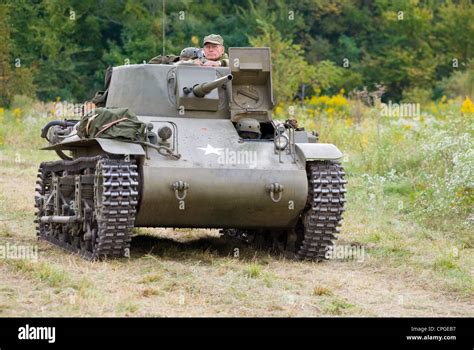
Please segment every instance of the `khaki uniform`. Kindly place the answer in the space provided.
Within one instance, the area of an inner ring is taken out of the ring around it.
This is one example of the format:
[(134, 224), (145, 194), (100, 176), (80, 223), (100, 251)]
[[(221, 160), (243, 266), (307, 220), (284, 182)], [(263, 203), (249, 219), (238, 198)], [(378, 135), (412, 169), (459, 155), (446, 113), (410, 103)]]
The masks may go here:
[(226, 67), (230, 66), (229, 65), (229, 58), (227, 54), (228, 53), (224, 53), (217, 61), (221, 63), (221, 66)]

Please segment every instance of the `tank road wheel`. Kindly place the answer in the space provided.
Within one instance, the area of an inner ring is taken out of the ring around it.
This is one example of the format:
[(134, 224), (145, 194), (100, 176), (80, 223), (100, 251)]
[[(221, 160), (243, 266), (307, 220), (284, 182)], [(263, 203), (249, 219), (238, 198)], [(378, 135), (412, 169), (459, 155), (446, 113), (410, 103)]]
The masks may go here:
[(344, 209), (345, 197), (346, 190), (344, 185), (348, 182), (344, 178), (345, 173), (342, 167), (338, 162), (332, 161), (320, 161), (307, 164), (308, 186), (308, 203), (295, 229), (296, 236), (293, 244), (287, 243), (287, 249), (294, 253), (296, 258), (320, 261), (326, 259), (326, 253), (333, 245), (339, 231), (338, 227), (340, 226)]
[(107, 257), (116, 257), (129, 256), (131, 233), (134, 224), (138, 194), (138, 179), (137, 166), (134, 160), (112, 159), (99, 156), (88, 158), (81, 158), (71, 161), (61, 161), (42, 163), (39, 168), (35, 202), (37, 210), (37, 237), (46, 240), (71, 252), (79, 254), (88, 260)]

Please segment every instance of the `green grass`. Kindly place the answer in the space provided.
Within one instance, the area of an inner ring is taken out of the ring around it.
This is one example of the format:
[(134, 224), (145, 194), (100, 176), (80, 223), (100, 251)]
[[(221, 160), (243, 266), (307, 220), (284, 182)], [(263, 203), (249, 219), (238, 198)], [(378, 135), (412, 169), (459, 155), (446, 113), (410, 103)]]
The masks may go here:
[(384, 186), (384, 191), (387, 195), (396, 194), (400, 195), (401, 196), (406, 196), (410, 194), (413, 190), (413, 187), (411, 183), (406, 180), (404, 182), (403, 180), (399, 183), (391, 183)]
[[(13, 237), (14, 235), (14, 234), (10, 228), (6, 225), (3, 223), (1, 223), (0, 226), (0, 237), (7, 237), (5, 238)], [(0, 215), (0, 219), (5, 220), (9, 220), (13, 219), (11, 217), (7, 218), (2, 218)], [(4, 213), (0, 213), (1, 216)]]
[(325, 302), (322, 304), (324, 313), (332, 315), (338, 315), (336, 316), (342, 315), (348, 312), (356, 306), (343, 300), (335, 298)]
[(130, 315), (135, 313), (139, 310), (139, 306), (136, 304), (132, 302), (128, 301), (122, 301), (124, 302), (120, 302), (117, 306), (117, 313), (120, 315)]
[(45, 262), (33, 262), (25, 260), (6, 260), (7, 263), (18, 271), (29, 275), (41, 282), (43, 282), (52, 287), (58, 287), (70, 284), (71, 280), (69, 274), (65, 271), (59, 269)]
[(460, 270), (460, 268), (457, 262), (451, 257), (441, 257), (437, 259), (436, 260), (433, 265), (434, 270), (443, 272), (453, 270)]
[(147, 284), (151, 283), (155, 283), (160, 281), (163, 279), (163, 275), (160, 273), (152, 273), (154, 274), (149, 274), (144, 276), (140, 279), (139, 283)]
[(261, 274), (261, 268), (259, 265), (255, 264), (251, 264), (245, 269), (244, 274), (245, 276), (249, 278), (258, 278)]

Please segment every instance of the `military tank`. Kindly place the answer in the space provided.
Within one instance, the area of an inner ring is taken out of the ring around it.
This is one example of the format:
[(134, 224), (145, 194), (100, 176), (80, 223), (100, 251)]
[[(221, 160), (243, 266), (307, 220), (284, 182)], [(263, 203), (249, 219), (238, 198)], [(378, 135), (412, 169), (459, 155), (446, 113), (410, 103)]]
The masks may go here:
[[(109, 86), (103, 97), (104, 107), (93, 111), (79, 120), (59, 120), (48, 123), (41, 131), (50, 144), (42, 149), (55, 151), (61, 159), (40, 164), (35, 201), (37, 211), (36, 220), (38, 237), (88, 259), (129, 257), (133, 227), (194, 228), (220, 229), (224, 237), (282, 251), (286, 255), (297, 259), (324, 260), (339, 232), (346, 193), (343, 167), (339, 164), (342, 154), (335, 145), (318, 142), (315, 134), (298, 127), (293, 119), (286, 122), (273, 120), (272, 68), (269, 48), (229, 48), (229, 67), (208, 67), (189, 64), (139, 64), (114, 67), (108, 79)], [(93, 122), (108, 114), (117, 116), (94, 127)]]

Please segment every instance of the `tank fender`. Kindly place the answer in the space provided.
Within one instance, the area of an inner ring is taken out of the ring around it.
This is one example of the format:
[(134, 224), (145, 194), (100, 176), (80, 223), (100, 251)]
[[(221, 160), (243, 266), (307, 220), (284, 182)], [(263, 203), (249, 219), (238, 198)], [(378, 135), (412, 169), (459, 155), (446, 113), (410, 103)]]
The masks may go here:
[(325, 160), (338, 160), (342, 158), (343, 154), (336, 146), (332, 144), (320, 143), (295, 143), (295, 147), (297, 155), (302, 161)]
[(145, 155), (145, 151), (141, 145), (134, 143), (124, 142), (112, 139), (96, 138), (96, 140), (104, 151), (108, 153), (115, 154), (120, 154), (141, 155)]
[(133, 143), (120, 141), (112, 139), (99, 138), (89, 139), (82, 139), (76, 138), (76, 139), (67, 141), (46, 147), (42, 148), (44, 150), (69, 150), (82, 147), (87, 147), (96, 143), (101, 147), (104, 152), (111, 154), (121, 154), (138, 155), (142, 156), (145, 155), (145, 151), (141, 145)]

